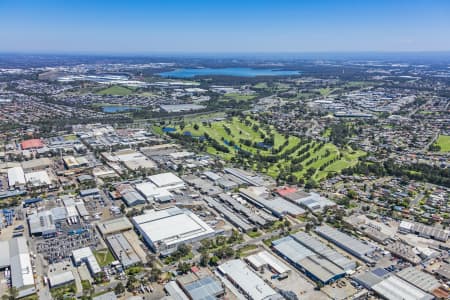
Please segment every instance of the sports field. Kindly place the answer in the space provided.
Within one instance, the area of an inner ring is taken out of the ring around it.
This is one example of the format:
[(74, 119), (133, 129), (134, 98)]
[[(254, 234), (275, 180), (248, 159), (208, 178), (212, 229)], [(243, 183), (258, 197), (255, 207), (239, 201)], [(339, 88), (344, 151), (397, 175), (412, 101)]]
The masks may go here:
[(440, 152), (450, 152), (450, 136), (448, 135), (439, 135), (438, 139), (436, 140), (435, 144), (440, 147)]
[(330, 173), (337, 173), (344, 169), (357, 163), (359, 157), (366, 154), (362, 151), (354, 151), (350, 148), (339, 149), (333, 144), (316, 141), (281, 134), (271, 126), (263, 125), (249, 117), (234, 117), (226, 120), (207, 123), (192, 122), (175, 126), (176, 133), (185, 138), (190, 138), (204, 142), (194, 143), (209, 153), (218, 156), (227, 161), (235, 162), (261, 172), (266, 173), (275, 178), (286, 178), (292, 175), (297, 179), (306, 180), (310, 178), (317, 180), (324, 178)]

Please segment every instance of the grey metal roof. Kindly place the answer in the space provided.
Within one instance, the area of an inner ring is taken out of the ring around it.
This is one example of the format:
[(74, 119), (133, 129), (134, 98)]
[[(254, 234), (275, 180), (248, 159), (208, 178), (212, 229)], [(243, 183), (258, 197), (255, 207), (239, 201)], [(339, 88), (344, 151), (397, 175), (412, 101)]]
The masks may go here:
[(428, 294), (396, 276), (391, 276), (375, 285), (371, 288), (384, 298), (390, 300), (396, 300), (400, 299), (407, 300), (430, 300), (435, 298), (432, 295)]
[(123, 201), (128, 205), (126, 206), (131, 206), (145, 203), (145, 199), (141, 194), (136, 191), (132, 190), (122, 194), (122, 197)]
[(107, 293), (91, 298), (93, 299), (91, 300), (117, 300), (117, 298), (114, 292), (112, 291)]
[(67, 216), (67, 212), (65, 208), (63, 207), (55, 207), (51, 209), (51, 212), (53, 216), (54, 221), (60, 221), (65, 220)]
[(409, 267), (402, 270), (395, 275), (403, 279), (417, 287), (425, 291), (430, 292), (439, 287), (440, 285), (439, 281), (433, 276), (424, 272), (413, 267)]
[(216, 280), (213, 277), (209, 276), (193, 282), (184, 286), (184, 288), (188, 293), (190, 297), (194, 300), (216, 300), (218, 296), (224, 293), (224, 289), (220, 283), (220, 282)]
[(173, 300), (190, 300), (177, 284), (175, 281), (169, 281), (164, 287), (164, 288), (168, 294), (172, 297)]
[(343, 275), (345, 271), (323, 256), (318, 255), (313, 252), (301, 244), (292, 237), (289, 236), (273, 242), (273, 247), (291, 262), (296, 264), (323, 282), (327, 282), (337, 276)]
[(285, 237), (272, 242), (273, 247), (279, 252), (281, 253), (290, 260), (294, 262), (297, 262), (309, 256), (311, 256), (315, 254), (310, 250), (294, 240), (292, 237)]
[(371, 253), (376, 249), (373, 246), (366, 244), (359, 240), (351, 236), (331, 227), (327, 225), (322, 225), (314, 230), (320, 235), (331, 241), (340, 247), (342, 247), (347, 251), (357, 254), (361, 257)]
[(52, 233), (56, 231), (56, 227), (54, 223), (52, 211), (42, 211), (37, 213), (33, 214), (28, 217), (28, 221), (30, 229), (30, 233), (33, 234), (45, 234)]
[(323, 243), (319, 240), (304, 232), (298, 232), (298, 233), (291, 235), (295, 240), (299, 242), (304, 246), (308, 248), (318, 254), (326, 258), (335, 264), (339, 267), (347, 271), (351, 270), (356, 268), (356, 263), (338, 252), (332, 249)]
[(118, 233), (107, 237), (107, 240), (114, 253), (115, 257), (119, 259), (123, 266), (126, 267), (136, 264), (140, 262), (140, 260), (137, 254), (122, 233)]

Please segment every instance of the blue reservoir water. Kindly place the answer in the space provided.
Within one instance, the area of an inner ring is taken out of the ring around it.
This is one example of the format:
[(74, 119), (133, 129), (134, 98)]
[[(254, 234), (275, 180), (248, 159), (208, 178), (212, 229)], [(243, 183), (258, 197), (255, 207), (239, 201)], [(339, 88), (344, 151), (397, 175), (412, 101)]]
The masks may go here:
[(141, 108), (134, 106), (122, 106), (118, 105), (116, 106), (113, 105), (109, 106), (103, 106), (102, 108), (103, 112), (108, 113), (113, 113), (124, 112), (134, 110), (138, 110)]
[(215, 69), (211, 68), (185, 68), (181, 69), (178, 69), (171, 71), (159, 73), (157, 74), (163, 77), (186, 78), (191, 78), (197, 76), (219, 75), (228, 76), (245, 77), (268, 76), (287, 76), (298, 75), (302, 72), (294, 70), (263, 69), (243, 68), (219, 68)]

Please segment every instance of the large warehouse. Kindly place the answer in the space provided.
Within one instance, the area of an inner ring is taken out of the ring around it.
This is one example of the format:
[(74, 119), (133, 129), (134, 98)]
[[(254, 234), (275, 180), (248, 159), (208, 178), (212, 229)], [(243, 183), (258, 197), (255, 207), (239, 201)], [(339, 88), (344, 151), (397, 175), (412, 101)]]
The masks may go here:
[(25, 237), (19, 237), (6, 241), (0, 241), (0, 249), (2, 250), (2, 254), (0, 257), (0, 269), (10, 268), (11, 273), (11, 285), (18, 289), (19, 297), (24, 297), (35, 293), (36, 291), (29, 249)]
[(309, 277), (315, 281), (324, 284), (328, 284), (345, 276), (346, 272), (331, 261), (324, 257), (315, 253), (298, 242), (293, 237), (289, 236), (272, 242), (273, 247), (276, 252), (294, 266), (303, 272)]
[(162, 188), (162, 187), (172, 189), (184, 187), (184, 181), (176, 175), (172, 173), (168, 172), (167, 173), (163, 173), (154, 175), (148, 177), (156, 186)]
[(363, 242), (342, 232), (327, 225), (323, 225), (315, 229), (317, 234), (330, 241), (339, 247), (351, 254), (367, 263), (373, 263), (374, 261), (369, 256), (375, 251), (375, 247), (371, 245), (363, 243)]
[(257, 300), (269, 299), (274, 300), (283, 299), (283, 297), (279, 294), (266, 283), (241, 260), (235, 259), (222, 264), (218, 268), (221, 274), (223, 275), (243, 292), (248, 299)]
[(372, 288), (375, 292), (383, 298), (389, 300), (395, 300), (399, 299), (408, 300), (430, 300), (435, 298), (432, 295), (425, 292), (396, 276), (391, 276), (374, 285)]
[(215, 231), (195, 214), (188, 210), (183, 210), (176, 207), (172, 207), (164, 210), (152, 210), (146, 211), (143, 215), (137, 216), (133, 218), (133, 224), (143, 237), (148, 246), (155, 252), (160, 252), (161, 255), (167, 255), (175, 251), (180, 244), (187, 243), (192, 243), (215, 235)]
[(339, 267), (347, 272), (351, 271), (356, 269), (356, 263), (323, 243), (318, 239), (304, 232), (298, 232), (298, 233), (291, 235), (295, 240), (312, 251), (319, 255), (324, 257)]

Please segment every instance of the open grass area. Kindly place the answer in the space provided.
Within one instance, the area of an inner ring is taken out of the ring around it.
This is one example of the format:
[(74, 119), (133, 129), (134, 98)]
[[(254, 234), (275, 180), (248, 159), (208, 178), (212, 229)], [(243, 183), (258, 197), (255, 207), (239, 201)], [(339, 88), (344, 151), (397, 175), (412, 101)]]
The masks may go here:
[(440, 148), (440, 152), (446, 153), (444, 152), (450, 152), (450, 136), (446, 135), (439, 135), (438, 139), (436, 140), (435, 145), (439, 146)]
[(246, 166), (256, 171), (265, 173), (275, 178), (279, 177), (285, 179), (293, 176), (297, 179), (307, 180), (311, 178), (318, 181), (324, 178), (330, 173), (337, 173), (344, 169), (357, 163), (359, 157), (366, 153), (359, 151), (354, 151), (350, 148), (340, 149), (331, 143), (320, 142), (282, 134), (272, 126), (265, 125), (247, 116), (248, 117), (235, 117), (224, 120), (211, 122), (185, 122), (183, 126), (177, 125), (173, 127), (179, 135), (196, 141), (203, 140), (202, 143), (193, 143), (200, 146), (210, 154), (218, 156), (226, 161), (239, 162), (242, 166)]
[(260, 82), (256, 84), (252, 87), (254, 88), (257, 89), (264, 89), (268, 88), (268, 86), (266, 82)]
[(111, 86), (107, 88), (99, 91), (98, 90), (97, 94), (102, 95), (112, 95), (125, 96), (130, 94), (134, 92), (133, 91), (132, 89), (120, 86)]
[(249, 231), (247, 234), (248, 236), (252, 238), (256, 238), (262, 235), (263, 234), (259, 231)]
[(101, 267), (106, 266), (112, 263), (115, 259), (112, 254), (108, 249), (100, 249), (102, 250), (93, 251), (93, 253), (95, 256), (100, 266)]
[(226, 97), (224, 98), (233, 99), (237, 101), (247, 101), (255, 98), (257, 96), (253, 95), (248, 95), (236, 93), (228, 93), (224, 95)]

